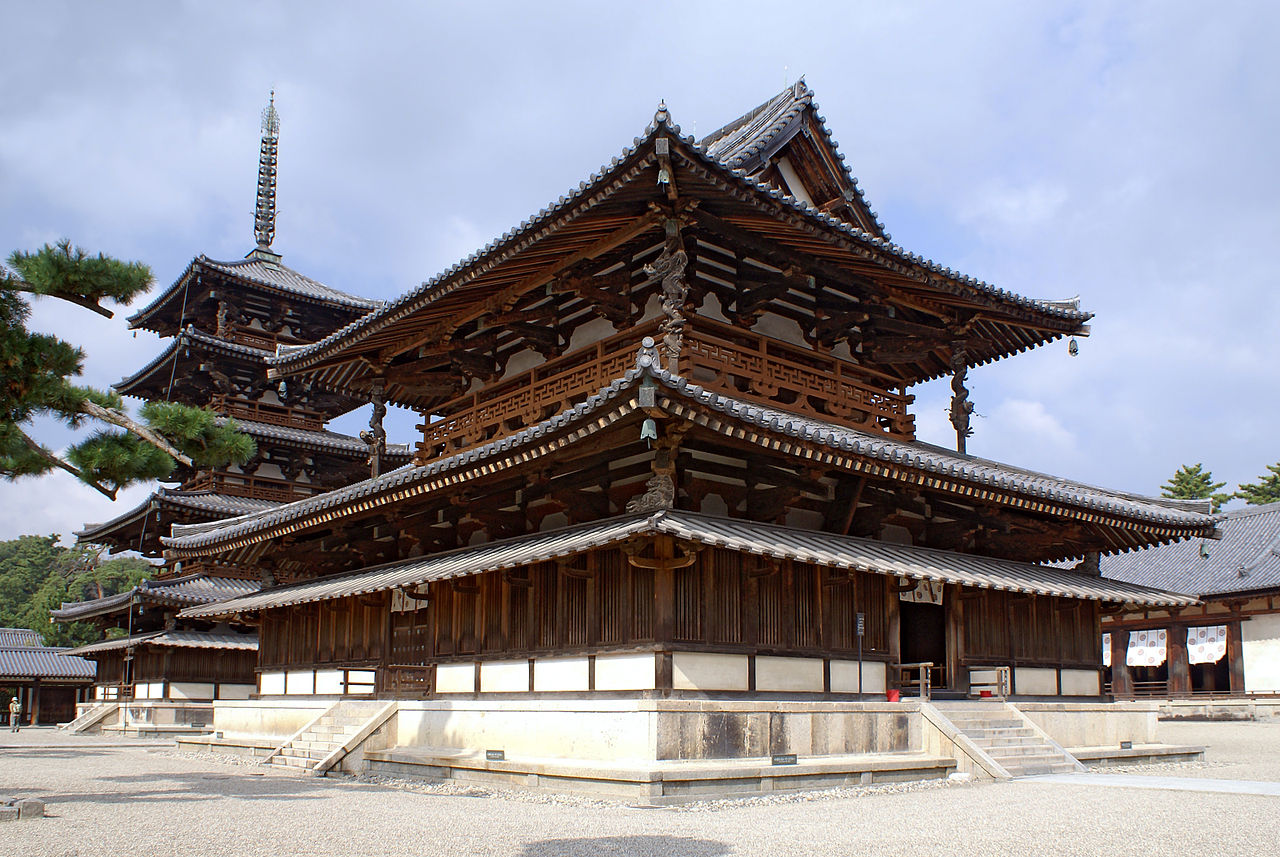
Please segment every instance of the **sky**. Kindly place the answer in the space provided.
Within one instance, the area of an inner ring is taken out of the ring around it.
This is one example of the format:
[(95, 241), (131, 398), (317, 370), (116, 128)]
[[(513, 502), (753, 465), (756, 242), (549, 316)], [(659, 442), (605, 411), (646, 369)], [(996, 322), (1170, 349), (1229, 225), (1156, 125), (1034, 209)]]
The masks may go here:
[[(859, 183), (895, 241), (909, 250), (1019, 294), (1047, 299), (1076, 296), (1097, 316), (1074, 359), (1062, 341), (970, 372), (977, 415), (970, 453), (1110, 488), (1153, 495), (1181, 464), (1201, 462), (1232, 490), (1280, 459), (1275, 337), (1280, 330), (1280, 277), (1273, 258), (1280, 232), (1276, 139), (1280, 133), (1280, 4), (1224, 2), (1024, 3), (497, 3), (182, 2), (102, 4), (9, 0), (0, 6), (0, 30), (12, 34), (0, 55), (0, 250), (32, 250), (65, 236), (88, 250), (149, 263), (160, 289), (174, 281), (196, 254), (236, 260), (251, 249), (260, 115), (272, 88), (281, 120), (277, 249), (289, 266), (339, 289), (384, 300), (398, 297), (553, 202), (632, 142), (664, 99), (685, 133), (703, 136), (804, 76)], [(124, 491), (114, 505), (64, 474), (0, 484), (0, 538), (72, 531), (124, 512), (150, 491), (142, 486)], [(31, 326), (77, 341), (87, 352), (84, 382), (105, 387), (145, 365), (164, 345), (124, 321), (146, 298), (108, 320), (54, 300), (37, 303)], [(920, 438), (952, 446), (946, 379), (913, 389)], [(392, 412), (391, 441), (412, 441), (414, 415)], [(57, 426), (40, 424), (42, 439), (59, 449), (73, 438)], [(336, 426), (354, 432), (363, 420), (357, 412)]]

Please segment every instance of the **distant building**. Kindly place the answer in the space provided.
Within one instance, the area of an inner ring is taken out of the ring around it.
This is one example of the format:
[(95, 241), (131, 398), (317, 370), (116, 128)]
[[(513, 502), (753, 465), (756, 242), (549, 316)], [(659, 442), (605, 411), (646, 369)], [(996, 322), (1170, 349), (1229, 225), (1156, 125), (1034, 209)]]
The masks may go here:
[[(87, 696), (95, 675), (95, 667), (92, 661), (66, 655), (67, 649), (45, 646), (42, 636), (33, 630), (18, 628), (0, 628), (0, 689), (18, 697), (22, 705), (23, 724), (52, 724), (71, 720), (75, 715), (76, 703)], [(8, 710), (3, 706), (0, 716), (8, 726)]]
[(1101, 558), (1101, 571), (1106, 578), (1197, 596), (1202, 603), (1178, 609), (1130, 605), (1122, 612), (1103, 614), (1104, 658), (1110, 669), (1112, 690), (1117, 697), (1146, 696), (1247, 695), (1280, 693), (1280, 502), (1226, 512), (1219, 524), (1220, 539), (1199, 538)]

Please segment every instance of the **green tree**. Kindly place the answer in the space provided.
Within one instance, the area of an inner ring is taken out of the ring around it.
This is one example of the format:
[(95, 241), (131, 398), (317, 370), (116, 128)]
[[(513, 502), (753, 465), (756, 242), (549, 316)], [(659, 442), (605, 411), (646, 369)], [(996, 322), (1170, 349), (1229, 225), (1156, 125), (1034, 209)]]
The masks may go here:
[[(10, 479), (47, 473), (54, 469), (63, 469), (113, 500), (119, 488), (137, 482), (168, 477), (178, 461), (187, 466), (220, 466), (248, 461), (256, 451), (253, 440), (239, 432), (232, 421), (219, 423), (212, 412), (174, 403), (150, 402), (141, 409), (141, 423), (128, 415), (118, 394), (77, 385), (70, 381), (82, 372), (84, 354), (78, 347), (55, 336), (29, 332), (25, 326), (31, 311), (24, 294), (58, 298), (112, 318), (102, 301), (125, 305), (151, 286), (150, 269), (138, 262), (123, 262), (102, 255), (92, 256), (65, 240), (32, 253), (14, 252), (0, 269), (0, 474)], [(74, 430), (83, 428), (90, 420), (111, 425), (72, 445), (60, 456), (31, 436), (29, 423), (38, 416), (52, 416)]]
[(1233, 494), (1217, 492), (1225, 486), (1224, 482), (1213, 482), (1212, 472), (1204, 470), (1200, 462), (1193, 465), (1182, 465), (1162, 487), (1161, 496), (1176, 499), (1209, 499), (1211, 503), (1211, 510), (1216, 513), (1222, 504), (1233, 498)]
[(1261, 505), (1280, 501), (1280, 463), (1267, 466), (1267, 472), (1254, 483), (1243, 483), (1238, 486), (1238, 490), (1233, 496), (1244, 500), (1249, 505)]

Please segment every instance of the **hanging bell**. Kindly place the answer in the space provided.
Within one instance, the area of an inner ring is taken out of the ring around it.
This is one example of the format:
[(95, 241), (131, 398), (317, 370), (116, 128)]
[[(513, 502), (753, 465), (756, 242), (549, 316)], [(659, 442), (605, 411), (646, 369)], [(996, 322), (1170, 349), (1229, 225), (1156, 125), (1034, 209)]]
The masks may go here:
[(670, 184), (670, 174), (666, 166), (659, 169), (657, 177), (657, 184), (660, 186), (665, 186)]
[(642, 424), (640, 436), (642, 440), (645, 440), (647, 445), (651, 446), (652, 442), (658, 439), (655, 419), (650, 418), (646, 418)]
[(1074, 357), (1078, 355), (1079, 351), (1079, 346), (1076, 338), (1072, 337), (1069, 341), (1068, 346), (1068, 352), (1070, 356)]

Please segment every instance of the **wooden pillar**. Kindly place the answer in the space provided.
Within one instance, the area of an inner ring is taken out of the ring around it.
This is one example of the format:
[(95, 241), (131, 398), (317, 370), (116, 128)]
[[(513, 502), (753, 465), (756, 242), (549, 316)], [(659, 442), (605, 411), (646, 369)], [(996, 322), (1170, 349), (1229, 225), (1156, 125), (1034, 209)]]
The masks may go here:
[[(885, 587), (887, 600), (886, 611), (886, 620), (888, 653), (891, 664), (900, 664), (902, 659), (901, 650), (901, 624), (900, 599), (895, 587), (896, 578), (889, 578), (889, 585)], [(896, 672), (891, 672), (888, 681), (890, 687), (896, 686), (897, 682)]]
[(33, 726), (37, 725), (39, 721), (41, 692), (41, 682), (38, 677), (33, 681), (32, 692), (32, 698), (30, 720), (30, 724)]
[(945, 589), (944, 599), (945, 609), (945, 625), (946, 669), (949, 689), (967, 693), (969, 688), (968, 670), (962, 666), (964, 654), (964, 603), (961, 597), (962, 586), (948, 584)]
[(654, 591), (655, 595), (654, 613), (655, 629), (655, 639), (661, 643), (670, 643), (674, 638), (674, 572), (671, 563), (674, 551), (674, 546), (669, 536), (659, 536), (656, 540), (656, 559)]
[(1191, 692), (1191, 683), (1187, 647), (1187, 627), (1179, 625), (1170, 625), (1167, 636), (1168, 691), (1171, 696), (1188, 696)]
[(1111, 640), (1112, 660), (1112, 694), (1114, 698), (1121, 699), (1133, 698), (1134, 693), (1132, 677), (1127, 664), (1127, 654), (1129, 635), (1127, 630), (1113, 630), (1109, 631)]
[(1241, 620), (1237, 619), (1226, 623), (1227, 633), (1226, 657), (1228, 661), (1230, 682), (1229, 690), (1232, 695), (1243, 695), (1246, 691), (1245, 674), (1244, 670)]

